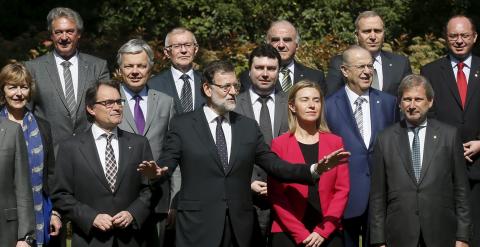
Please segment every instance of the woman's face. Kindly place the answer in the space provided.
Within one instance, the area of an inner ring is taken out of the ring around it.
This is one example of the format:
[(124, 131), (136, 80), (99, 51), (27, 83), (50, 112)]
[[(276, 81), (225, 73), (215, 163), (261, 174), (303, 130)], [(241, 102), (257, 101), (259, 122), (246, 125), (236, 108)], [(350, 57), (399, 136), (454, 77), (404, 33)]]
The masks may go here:
[(5, 96), (7, 106), (11, 109), (14, 110), (19, 110), (24, 108), (28, 102), (29, 101), (30, 89), (29, 85), (25, 82), (17, 83), (13, 83), (7, 82), (3, 88)]
[(320, 94), (318, 90), (314, 88), (303, 88), (296, 93), (295, 98), (293, 104), (289, 103), (289, 109), (296, 115), (297, 121), (310, 122), (314, 123), (320, 118), (321, 108), (322, 107), (321, 102)]

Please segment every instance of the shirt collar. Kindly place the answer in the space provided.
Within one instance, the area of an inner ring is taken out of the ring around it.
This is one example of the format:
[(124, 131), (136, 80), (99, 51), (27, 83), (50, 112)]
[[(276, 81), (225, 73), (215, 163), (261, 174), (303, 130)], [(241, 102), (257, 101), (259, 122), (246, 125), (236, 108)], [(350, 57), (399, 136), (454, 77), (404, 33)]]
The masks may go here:
[[(206, 105), (204, 105), (203, 110), (204, 112), (208, 123), (211, 123), (217, 120), (215, 119), (219, 116), (213, 109)], [(225, 118), (225, 121), (230, 122), (229, 119), (229, 111), (222, 116)]]
[[(467, 58), (463, 60), (464, 65), (469, 68), (471, 68), (472, 57), (471, 53)], [(450, 54), (451, 55), (449, 55), (452, 67), (456, 67), (459, 62), (462, 62), (456, 58)]]
[(406, 120), (405, 120), (407, 127), (409, 130), (416, 127), (426, 127), (427, 125), (427, 117), (420, 125), (416, 126), (412, 124)]
[(68, 61), (73, 65), (79, 64), (78, 63), (78, 51), (68, 60), (66, 60), (62, 57), (54, 50), (53, 53), (56, 64), (61, 66), (61, 63), (64, 61)]
[[(95, 140), (99, 140), (100, 139), (104, 137), (102, 135), (106, 133), (109, 134), (105, 130), (101, 128), (95, 123), (93, 123), (91, 129), (92, 129), (92, 133)], [(118, 130), (116, 126), (110, 133), (112, 133), (114, 138), (116, 138), (118, 135)]]
[(351, 105), (353, 105), (357, 98), (360, 96), (366, 100), (366, 103), (370, 102), (369, 101), (369, 91), (370, 89), (365, 92), (361, 95), (356, 94), (356, 93), (349, 88), (348, 85), (345, 85), (345, 87), (346, 93)]
[(148, 90), (146, 85), (139, 93), (136, 93), (131, 90), (126, 86), (122, 84), (122, 87), (126, 95), (127, 100), (132, 100), (134, 96), (138, 94), (138, 95), (144, 99), (148, 94)]
[[(260, 95), (255, 92), (252, 87), (250, 87), (249, 92), (251, 100), (252, 105), (256, 103), (254, 102), (257, 102), (260, 97)], [(275, 88), (269, 95), (273, 102), (275, 102)]]
[(377, 55), (372, 57), (374, 61), (373, 62), (373, 63), (377, 63), (381, 65), (382, 65), (382, 63), (381, 52), (378, 52)]
[[(173, 66), (171, 66), (171, 70), (174, 80), (175, 81), (181, 80), (180, 79), (180, 78), (184, 73), (181, 71), (177, 69)], [(187, 74), (193, 81), (194, 76), (193, 71), (193, 69), (191, 69), (184, 74)]]

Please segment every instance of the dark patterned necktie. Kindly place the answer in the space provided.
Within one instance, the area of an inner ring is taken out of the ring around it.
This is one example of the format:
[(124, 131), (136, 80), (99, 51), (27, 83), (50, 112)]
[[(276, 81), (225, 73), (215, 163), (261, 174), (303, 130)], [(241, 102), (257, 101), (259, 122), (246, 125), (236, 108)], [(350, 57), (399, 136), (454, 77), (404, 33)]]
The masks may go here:
[(264, 136), (264, 139), (267, 144), (270, 145), (273, 138), (272, 128), (271, 119), (269, 111), (267, 104), (268, 100), (271, 98), (268, 94), (267, 96), (260, 96), (258, 100), (261, 104), (259, 123), (261, 131)]
[(184, 82), (181, 93), (181, 102), (184, 112), (188, 112), (193, 111), (193, 106), (192, 91), (191, 89), (189, 79), (191, 78), (186, 74), (184, 74), (179, 78), (182, 79)]
[(67, 102), (67, 106), (70, 114), (71, 119), (74, 120), (75, 118), (75, 111), (76, 103), (74, 91), (73, 82), (71, 72), (69, 68), (72, 64), (68, 61), (64, 61), (60, 64), (63, 66), (63, 72), (65, 87), (65, 98)]
[(292, 84), (292, 80), (290, 74), (290, 70), (287, 68), (285, 67), (281, 69), (281, 74), (282, 72), (283, 78), (281, 84), (282, 89), (284, 92), (288, 92), (291, 87), (293, 86)]
[(411, 128), (414, 134), (414, 138), (413, 138), (411, 151), (412, 159), (412, 164), (415, 177), (417, 182), (419, 181), (421, 173), (421, 165), (422, 161), (421, 160), (420, 147), (419, 130), (423, 127), (421, 126), (417, 127), (415, 127)]
[(109, 186), (112, 192), (114, 192), (117, 174), (118, 168), (116, 163), (115, 156), (111, 142), (113, 135), (112, 133), (108, 134), (103, 134), (104, 137), (106, 137), (106, 141), (105, 158), (105, 175)]
[(218, 116), (216, 119), (217, 124), (216, 129), (216, 143), (217, 151), (224, 169), (225, 171), (228, 170), (228, 157), (227, 146), (225, 136), (222, 127), (223, 116)]

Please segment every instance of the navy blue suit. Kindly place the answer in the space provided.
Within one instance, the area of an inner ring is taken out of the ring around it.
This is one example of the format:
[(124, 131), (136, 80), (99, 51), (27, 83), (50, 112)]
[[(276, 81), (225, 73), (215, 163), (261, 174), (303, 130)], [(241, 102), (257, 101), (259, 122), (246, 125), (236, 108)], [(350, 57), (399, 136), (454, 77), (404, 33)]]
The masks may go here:
[(371, 88), (369, 94), (370, 99), (371, 133), (371, 137), (369, 147), (366, 146), (358, 129), (348, 97), (344, 86), (326, 99), (326, 118), (329, 128), (333, 133), (342, 137), (345, 149), (351, 153), (349, 160), (350, 184), (351, 184), (348, 202), (344, 215), (345, 219), (363, 216), (367, 211), (370, 188), (371, 164), (371, 158), (373, 150), (373, 145), (377, 133), (393, 123), (397, 120), (398, 112), (396, 102), (396, 98), (384, 92)]

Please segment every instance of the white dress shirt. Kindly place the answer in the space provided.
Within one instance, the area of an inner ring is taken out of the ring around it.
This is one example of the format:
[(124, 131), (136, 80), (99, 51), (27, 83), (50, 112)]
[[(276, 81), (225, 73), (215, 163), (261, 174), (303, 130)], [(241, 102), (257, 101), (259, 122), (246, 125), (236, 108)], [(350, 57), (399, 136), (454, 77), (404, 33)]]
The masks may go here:
[[(120, 86), (123, 90), (126, 96), (126, 100), (128, 103), (129, 108), (132, 113), (133, 117), (135, 113), (134, 107), (135, 109), (135, 100), (134, 96), (138, 93), (136, 93), (132, 91), (127, 87), (123, 85)], [(143, 99), (139, 101), (140, 107), (142, 110), (143, 115), (146, 122), (147, 116), (147, 108), (148, 92), (147, 87), (145, 87), (137, 94)]]
[[(472, 55), (470, 54), (463, 62), (464, 64), (463, 71), (465, 75), (467, 83), (468, 84), (471, 67), (472, 59)], [(457, 81), (457, 77), (458, 67), (457, 65), (460, 61), (454, 57), (450, 55), (451, 66), (452, 66), (455, 79), (455, 81)]]
[[(78, 101), (78, 70), (79, 72), (78, 65), (78, 52), (68, 60), (71, 64), (69, 68), (71, 73), (73, 86), (74, 90), (74, 96), (76, 100), (77, 103)], [(59, 77), (62, 87), (65, 96), (65, 88), (64, 69), (63, 65), (61, 63), (65, 61), (63, 58), (54, 51), (53, 53)]]
[(346, 85), (345, 88), (349, 101), (352, 111), (352, 113), (355, 112), (356, 106), (355, 102), (359, 96), (360, 96), (366, 100), (365, 102), (364, 100), (361, 106), (362, 108), (363, 122), (363, 139), (366, 147), (368, 148), (370, 143), (371, 135), (371, 120), (370, 107), (369, 90), (368, 90), (364, 93), (362, 95), (358, 95), (354, 92)]
[[(290, 77), (293, 85), (294, 81), (294, 60), (292, 60), (292, 62), (288, 65), (285, 67), (288, 68), (290, 71)], [(280, 70), (279, 75), (279, 82), (282, 82), (284, 78), (283, 74)]]
[[(184, 73), (171, 66), (171, 72), (175, 83), (175, 87), (177, 91), (178, 96), (181, 100), (181, 95), (184, 82), (184, 80), (180, 78)], [(190, 69), (186, 74), (190, 77), (188, 81), (189, 81), (192, 94), (192, 97), (193, 109), (195, 109), (195, 97), (196, 97), (195, 93), (194, 78), (194, 74), (193, 69)]]
[[(418, 126), (422, 126), (423, 127), (419, 129), (419, 133), (420, 151), (420, 166), (421, 168), (423, 164), (424, 144), (426, 135), (427, 123), (427, 118), (423, 123)], [(406, 121), (408, 129), (408, 140), (409, 138), (410, 150), (412, 154), (412, 147), (414, 136), (414, 131), (411, 129), (415, 127), (415, 126)]]
[(379, 88), (382, 92), (383, 90), (383, 84), (384, 86), (383, 79), (383, 74), (382, 61), (380, 53), (379, 53), (372, 59), (374, 59), (373, 64), (377, 74), (379, 84)]
[[(101, 128), (95, 123), (93, 123), (91, 128), (96, 147), (98, 154), (104, 173), (105, 174), (106, 174), (105, 163), (105, 153), (107, 141), (106, 137), (101, 135), (107, 133), (108, 135), (108, 132), (107, 132)], [(110, 132), (114, 135), (113, 136), (111, 140), (111, 144), (115, 155), (115, 158), (117, 166), (117, 170), (118, 170), (119, 162), (119, 146), (118, 139), (117, 128), (115, 128)]]
[[(262, 105), (260, 101), (259, 102), (260, 95), (254, 92), (252, 88), (250, 88), (249, 91), (252, 105), (255, 119), (260, 125), (260, 117), (261, 107)], [(270, 98), (267, 102), (267, 105), (270, 117), (272, 130), (272, 136), (273, 134), (274, 125), (275, 109), (275, 95), (274, 91), (271, 91), (273, 92), (269, 94)]]
[[(232, 137), (231, 124), (229, 118), (229, 114), (228, 112), (224, 115), (223, 116), (224, 118), (222, 122), (222, 130), (223, 130), (227, 146), (227, 157), (230, 162), (231, 145), (232, 143)], [(206, 105), (203, 108), (207, 121), (208, 124), (214, 141), (216, 144), (216, 133), (217, 121), (216, 119), (219, 115), (212, 109)]]

